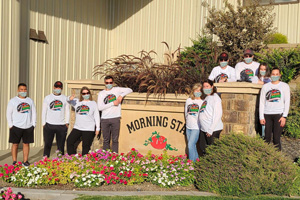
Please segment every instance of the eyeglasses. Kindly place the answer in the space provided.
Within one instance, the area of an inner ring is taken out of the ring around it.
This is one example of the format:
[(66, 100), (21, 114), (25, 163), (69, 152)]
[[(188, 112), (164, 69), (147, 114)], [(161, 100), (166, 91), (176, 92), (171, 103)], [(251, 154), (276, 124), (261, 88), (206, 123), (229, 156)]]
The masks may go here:
[(245, 58), (252, 57), (252, 55), (244, 55)]
[(226, 59), (220, 59), (220, 62), (227, 61)]
[(105, 82), (105, 84), (113, 84), (113, 82)]
[(82, 95), (86, 95), (91, 93), (89, 92), (85, 92), (87, 93), (82, 93)]

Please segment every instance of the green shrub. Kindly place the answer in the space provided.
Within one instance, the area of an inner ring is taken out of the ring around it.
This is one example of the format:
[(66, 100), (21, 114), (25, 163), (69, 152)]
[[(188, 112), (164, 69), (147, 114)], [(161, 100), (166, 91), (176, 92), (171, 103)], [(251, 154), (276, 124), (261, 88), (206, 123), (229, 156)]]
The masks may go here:
[(241, 0), (237, 0), (237, 7), (225, 0), (224, 3), (225, 5), (223, 9), (218, 10), (213, 6), (211, 6), (206, 3), (202, 4), (208, 9), (209, 14), (207, 18), (207, 22), (205, 25), (205, 29), (209, 34), (218, 36), (219, 41), (222, 43), (222, 47), (224, 51), (231, 53), (231, 59), (235, 64), (242, 59), (243, 55), (243, 51), (248, 48), (252, 48), (255, 52), (259, 52), (265, 45), (263, 42), (269, 37), (270, 33), (274, 33), (274, 28), (273, 24), (274, 20), (274, 13), (272, 13), (273, 7), (271, 6), (259, 6), (259, 0), (246, 1), (250, 3), (247, 6), (243, 5)]
[(266, 41), (266, 44), (287, 44), (288, 42), (287, 36), (280, 33), (274, 33), (273, 35), (272, 33)]
[[(200, 80), (207, 79), (210, 73), (214, 67), (219, 65), (218, 60), (218, 55), (222, 52), (219, 52), (220, 48), (217, 47), (217, 43), (213, 41), (213, 38), (205, 35), (203, 36), (198, 35), (197, 39), (193, 40), (191, 40), (193, 44), (191, 47), (185, 47), (183, 51), (180, 52), (180, 56), (181, 64), (186, 67), (184, 68), (189, 68), (191, 65), (193, 72), (190, 74), (197, 76), (199, 81)], [(201, 60), (205, 60), (206, 64), (205, 65), (205, 68), (202, 64)]]
[(255, 55), (257, 56), (258, 62), (262, 63), (266, 63), (271, 67), (269, 68), (277, 67), (281, 69), (282, 78), (281, 78), (283, 82), (289, 83), (292, 79), (294, 79), (299, 75), (300, 67), (300, 47), (296, 48), (288, 49), (287, 50), (281, 49), (275, 49), (271, 51), (264, 50), (260, 53), (256, 53)]
[(284, 133), (286, 136), (299, 139), (300, 137), (300, 90), (296, 90), (295, 92), (292, 92), (291, 97), (291, 102), (289, 115), (288, 115), (285, 128), (284, 129)]
[(200, 157), (200, 161), (195, 163), (196, 181), (196, 185), (199, 190), (212, 192), (223, 195), (246, 196), (260, 195), (264, 194), (287, 195), (291, 193), (293, 189), (293, 182), (296, 176), (296, 166), (289, 161), (282, 153), (276, 150), (273, 146), (266, 143), (260, 138), (258, 137), (253, 138), (239, 134), (231, 134), (218, 140), (207, 148), (207, 153), (204, 157)]

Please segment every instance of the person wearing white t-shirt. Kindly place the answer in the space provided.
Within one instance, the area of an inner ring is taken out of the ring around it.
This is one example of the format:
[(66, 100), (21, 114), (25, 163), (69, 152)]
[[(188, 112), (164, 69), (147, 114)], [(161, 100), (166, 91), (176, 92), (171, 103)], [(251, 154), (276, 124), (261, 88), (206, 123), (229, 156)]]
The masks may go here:
[(190, 96), (186, 101), (185, 106), (185, 111), (186, 129), (186, 133), (188, 145), (189, 159), (195, 161), (199, 156), (198, 154), (196, 145), (199, 138), (199, 134), (200, 124), (198, 119), (199, 111), (203, 101), (202, 102), (201, 95), (202, 97), (201, 88), (202, 85), (200, 83), (196, 83), (193, 87)]
[(229, 57), (227, 53), (224, 52), (220, 54), (219, 58), (220, 66), (214, 67), (209, 76), (209, 79), (217, 83), (226, 82), (235, 82), (236, 80), (235, 76), (236, 78), (235, 70), (234, 68), (228, 65)]
[(10, 100), (7, 107), (7, 118), (9, 129), (10, 127), (9, 143), (12, 143), (12, 147), (11, 152), (12, 153), (13, 165), (17, 164), (17, 160), (18, 146), (22, 138), (23, 144), (23, 161), (22, 165), (27, 167), (31, 164), (28, 162), (29, 150), (29, 144), (34, 142), (34, 128), (36, 125), (36, 110), (35, 105), (32, 99), (27, 96), (27, 85), (21, 82), (18, 86), (18, 95)]
[(244, 61), (242, 62), (237, 63), (235, 67), (236, 74), (236, 78), (238, 81), (251, 82), (253, 81), (253, 78), (257, 73), (258, 68), (260, 63), (253, 61), (254, 56), (254, 52), (250, 49), (246, 49), (244, 52)]
[(69, 135), (67, 139), (67, 151), (69, 155), (76, 154), (76, 148), (75, 144), (77, 143), (80, 138), (82, 138), (82, 155), (86, 155), (89, 151), (94, 139), (94, 137), (99, 135), (100, 127), (100, 117), (96, 102), (92, 100), (92, 96), (90, 90), (86, 87), (82, 87), (80, 91), (80, 99), (76, 99), (74, 94), (68, 97), (68, 102), (72, 105), (75, 110), (75, 123), (73, 129)]
[(54, 137), (56, 137), (57, 149), (64, 156), (64, 150), (67, 132), (69, 124), (70, 113), (69, 110), (69, 105), (67, 102), (67, 97), (61, 93), (63, 88), (63, 85), (61, 81), (56, 81), (53, 87), (53, 93), (45, 97), (43, 104), (42, 116), (42, 120), (44, 139), (44, 151), (43, 155), (49, 158), (50, 156), (51, 148), (53, 143)]
[(201, 125), (200, 138), (200, 148), (204, 155), (205, 154), (205, 150), (207, 146), (212, 144), (213, 143), (215, 138), (219, 138), (220, 134), (223, 129), (223, 124), (221, 119), (222, 117), (222, 103), (215, 86), (214, 86), (212, 81), (208, 79), (202, 83), (202, 92), (206, 95), (205, 99), (204, 99), (199, 112), (199, 120)]
[(261, 63), (259, 66), (257, 76), (256, 76), (252, 79), (252, 83), (259, 84), (263, 85), (264, 84), (271, 82), (270, 75), (270, 68), (269, 68), (267, 63)]
[(273, 68), (271, 72), (271, 82), (266, 84), (262, 87), (260, 95), (259, 112), (260, 123), (265, 126), (265, 141), (269, 143), (271, 142), (272, 135), (273, 133), (273, 144), (281, 151), (281, 143), (280, 138), (284, 127), (286, 123), (286, 118), (288, 115), (290, 104), (290, 89), (289, 85), (285, 83), (280, 81), (281, 76), (281, 72), (279, 68)]
[(102, 111), (101, 118), (101, 124), (103, 136), (103, 149), (105, 150), (110, 149), (110, 142), (112, 137), (112, 151), (118, 153), (119, 147), (119, 134), (120, 128), (121, 108), (121, 104), (123, 97), (132, 92), (133, 92), (131, 88), (117, 87), (113, 87), (114, 81), (112, 76), (106, 76), (104, 79), (105, 85), (105, 89), (99, 92), (98, 97), (98, 110)]

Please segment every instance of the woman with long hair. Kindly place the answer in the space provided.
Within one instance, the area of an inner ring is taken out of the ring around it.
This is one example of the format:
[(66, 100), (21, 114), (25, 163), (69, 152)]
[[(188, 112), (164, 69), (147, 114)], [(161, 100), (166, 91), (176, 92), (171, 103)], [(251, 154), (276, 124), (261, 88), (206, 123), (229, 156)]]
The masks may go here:
[(201, 125), (200, 138), (200, 148), (204, 155), (205, 153), (205, 149), (207, 146), (212, 144), (215, 138), (219, 138), (221, 132), (223, 128), (223, 124), (221, 119), (222, 117), (222, 105), (221, 100), (218, 94), (217, 93), (216, 87), (213, 85), (213, 81), (212, 81), (208, 79), (203, 82), (201, 91), (204, 93), (205, 97), (201, 106), (199, 113), (199, 120)]
[(86, 87), (82, 87), (80, 91), (80, 99), (75, 98), (74, 94), (68, 98), (68, 103), (74, 107), (76, 116), (74, 127), (67, 139), (67, 151), (69, 155), (76, 154), (75, 143), (82, 137), (82, 156), (88, 153), (92, 144), (94, 137), (98, 135), (100, 130), (100, 117), (96, 102), (92, 100), (92, 96), (90, 90)]
[(199, 132), (200, 126), (198, 118), (200, 108), (202, 104), (201, 95), (202, 97), (201, 89), (202, 85), (200, 83), (196, 83), (193, 87), (189, 97), (186, 101), (185, 106), (185, 111), (186, 129), (186, 133), (188, 145), (188, 149), (189, 159), (194, 161), (199, 157), (197, 151), (196, 144), (199, 138)]
[(271, 82), (270, 75), (270, 69), (267, 63), (261, 63), (259, 66), (257, 76), (253, 77), (252, 83), (255, 83), (263, 85), (264, 84)]

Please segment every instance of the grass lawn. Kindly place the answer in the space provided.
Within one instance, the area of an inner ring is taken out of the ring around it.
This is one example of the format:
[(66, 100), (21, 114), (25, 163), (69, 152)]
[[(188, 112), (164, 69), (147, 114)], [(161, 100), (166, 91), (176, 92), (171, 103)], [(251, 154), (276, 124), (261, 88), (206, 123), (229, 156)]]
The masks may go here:
[(176, 200), (222, 200), (220, 199), (229, 200), (234, 200), (238, 199), (247, 200), (283, 200), (292, 199), (290, 198), (281, 197), (275, 196), (274, 197), (268, 196), (260, 196), (243, 198), (229, 197), (224, 197), (204, 196), (178, 196), (176, 195), (172, 196), (168, 195), (170, 196), (82, 196), (76, 199), (79, 200), (104, 200), (108, 199), (113, 200), (171, 200), (169, 199)]

